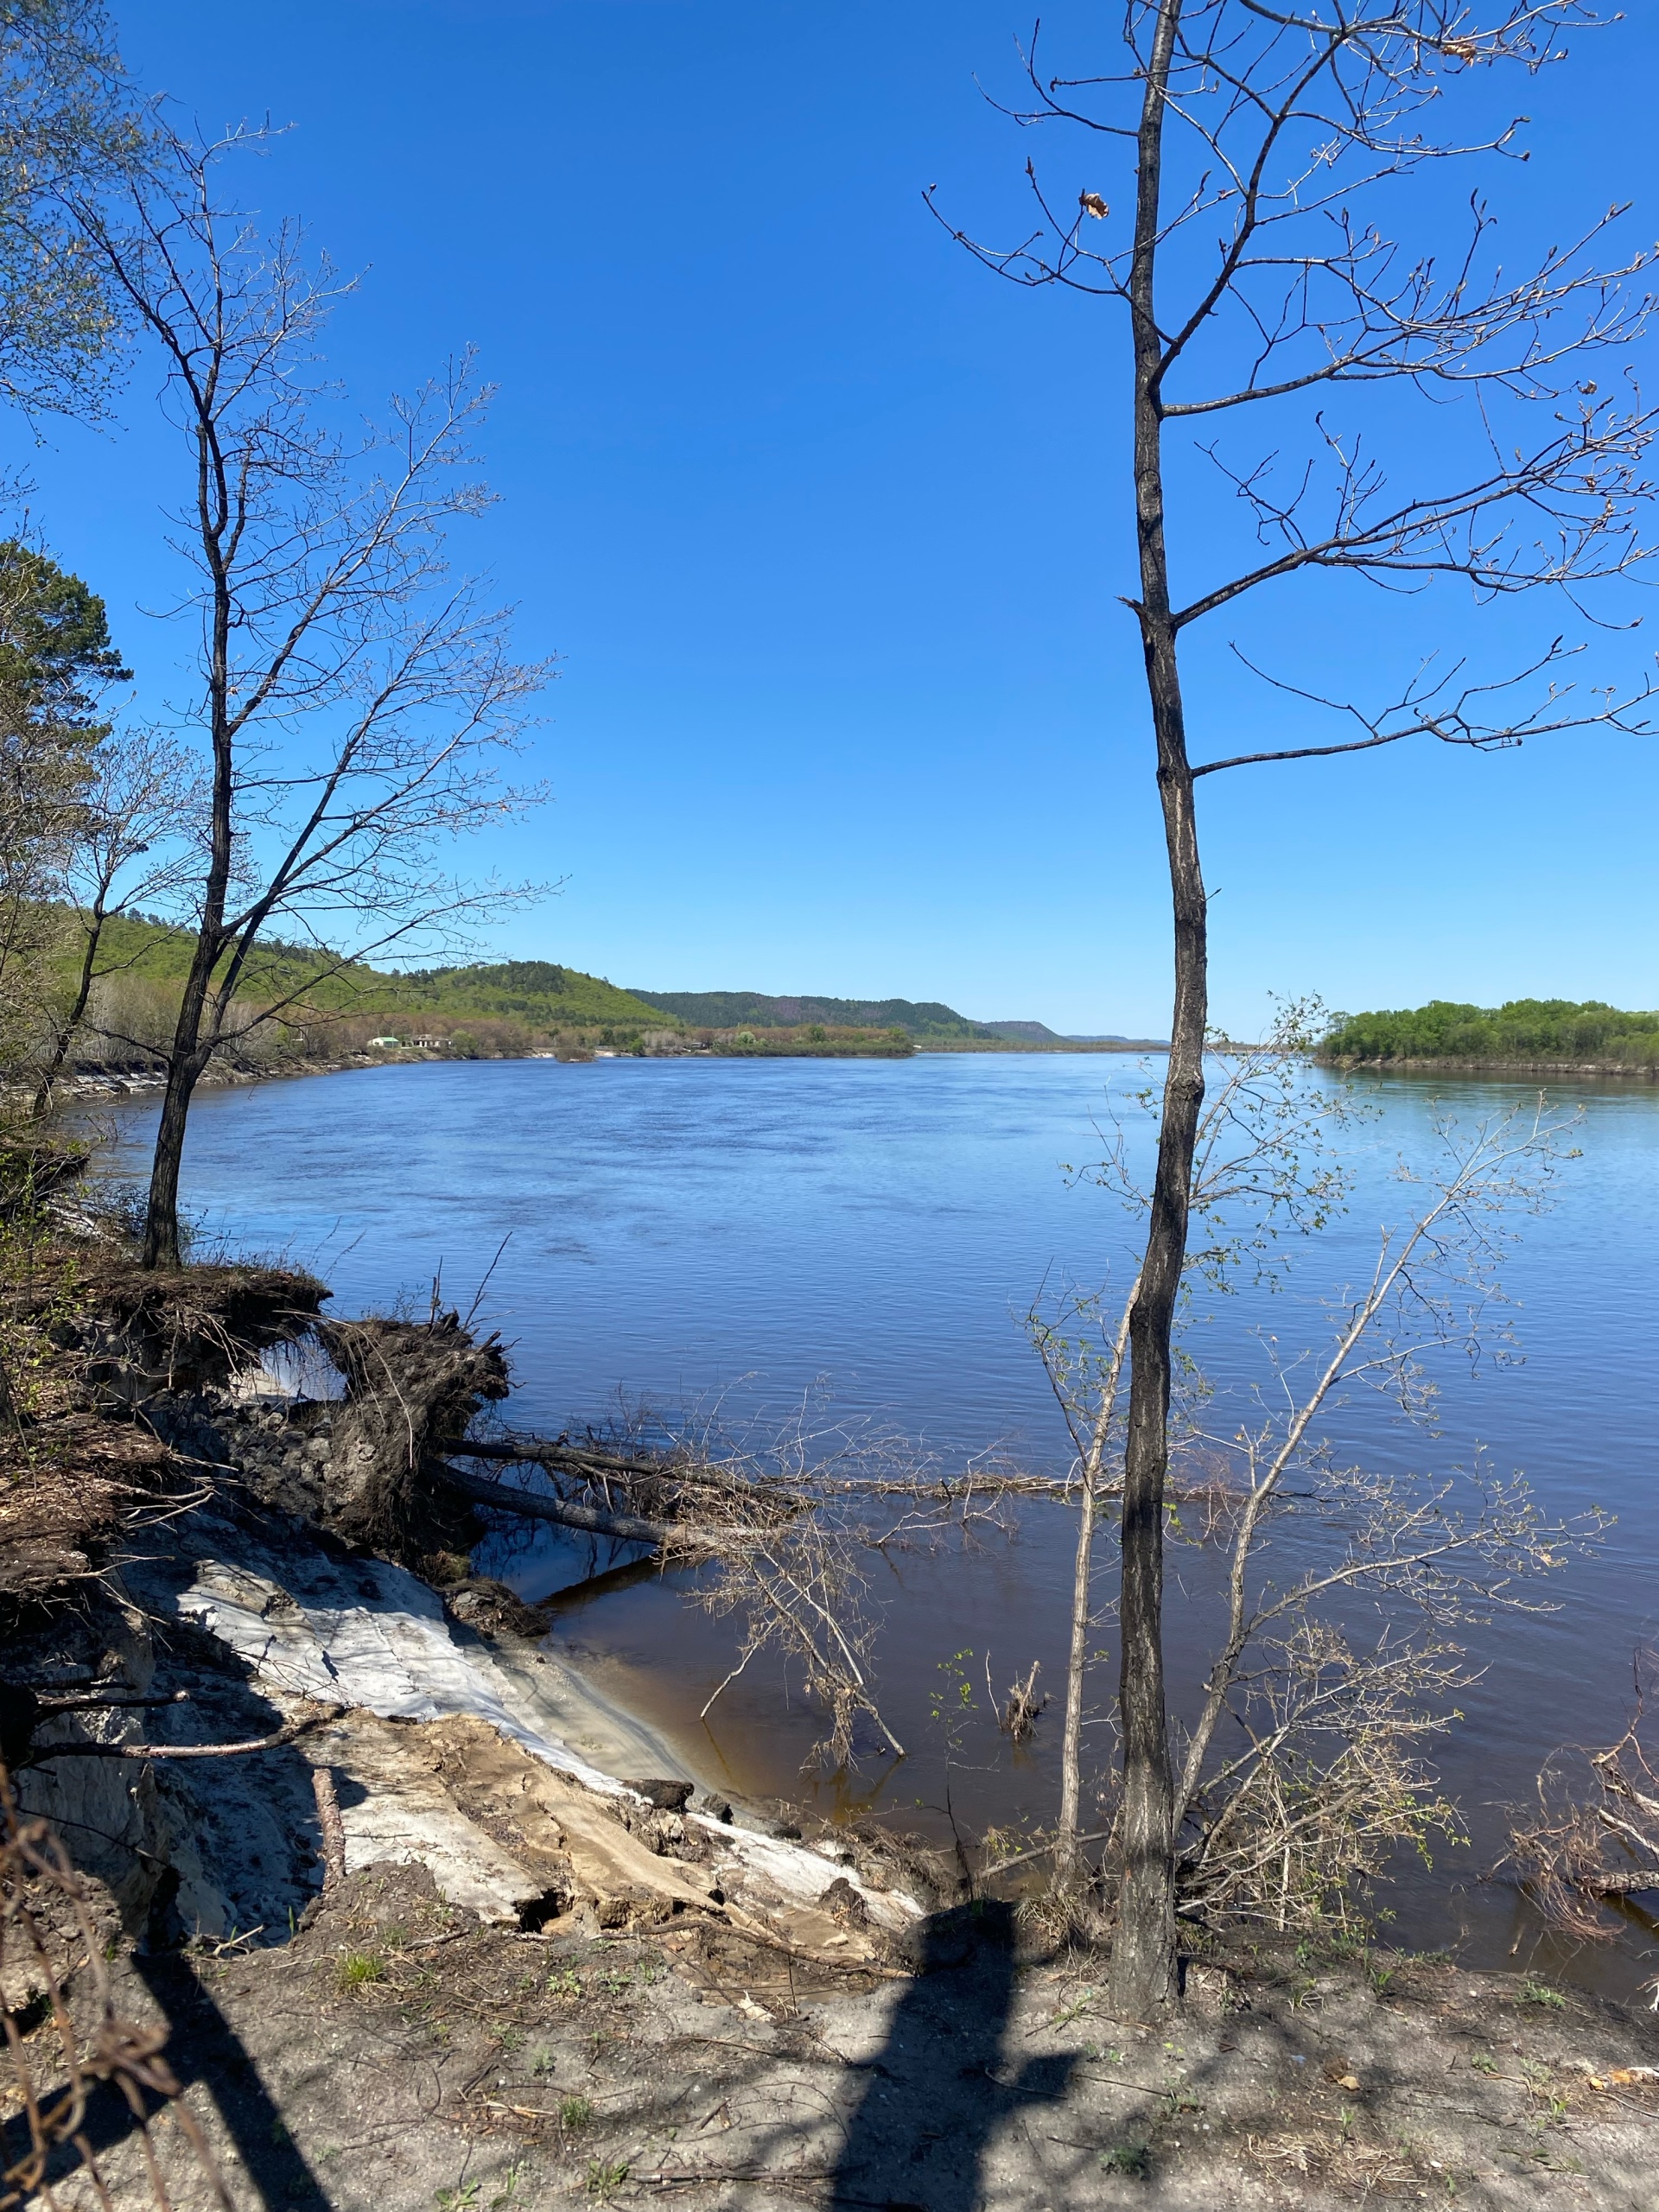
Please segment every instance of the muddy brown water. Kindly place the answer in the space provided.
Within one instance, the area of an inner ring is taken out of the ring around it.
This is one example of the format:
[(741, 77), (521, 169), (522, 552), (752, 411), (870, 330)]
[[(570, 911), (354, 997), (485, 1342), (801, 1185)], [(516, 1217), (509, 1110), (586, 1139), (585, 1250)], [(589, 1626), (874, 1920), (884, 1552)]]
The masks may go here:
[[(763, 1435), (795, 1421), (900, 1432), (948, 1465), (996, 1444), (1036, 1469), (1063, 1468), (1067, 1443), (1020, 1319), (1042, 1287), (1123, 1281), (1134, 1225), (1106, 1192), (1063, 1171), (1099, 1158), (1115, 1113), (1142, 1150), (1147, 1129), (1133, 1096), (1154, 1070), (1130, 1056), (923, 1056), (907, 1062), (506, 1062), (387, 1068), (204, 1094), (194, 1109), (183, 1185), (201, 1236), (314, 1265), (334, 1285), (338, 1313), (427, 1301), (434, 1276), (464, 1312), (492, 1267), (478, 1311), (512, 1346), (515, 1425), (551, 1430), (646, 1403), (670, 1424), (716, 1414), (729, 1429)], [(1539, 1929), (1512, 1885), (1485, 1878), (1502, 1852), (1505, 1806), (1528, 1797), (1540, 1760), (1561, 1743), (1610, 1741), (1624, 1726), (1634, 1652), (1659, 1632), (1659, 1365), (1650, 1344), (1659, 1274), (1659, 1089), (1587, 1080), (1553, 1088), (1584, 1117), (1552, 1211), (1511, 1222), (1518, 1238), (1504, 1265), (1516, 1354), (1441, 1365), (1437, 1436), (1355, 1403), (1331, 1424), (1341, 1455), (1390, 1471), (1521, 1468), (1554, 1515), (1600, 1504), (1618, 1516), (1608, 1541), (1543, 1586), (1552, 1611), (1498, 1617), (1463, 1634), (1480, 1675), (1435, 1756), (1474, 1840), (1401, 1869), (1383, 1897), (1396, 1937), (1419, 1948), (1452, 1943), (1472, 1965), (1522, 1964), (1625, 1994), (1659, 1967), (1659, 1943), (1638, 1911), (1613, 1948), (1570, 1955)], [(1058, 1688), (1073, 1531), (1059, 1510), (1027, 1506), (1017, 1537), (939, 1556), (896, 1552), (877, 1568), (879, 1694), (907, 1757), (866, 1756), (846, 1775), (803, 1775), (817, 1725), (788, 1669), (756, 1663), (701, 1720), (698, 1711), (734, 1662), (733, 1627), (697, 1608), (696, 1576), (624, 1571), (560, 1600), (555, 1635), (562, 1649), (678, 1745), (693, 1770), (743, 1792), (869, 1808), (940, 1834), (1052, 1817), (1058, 1707), (1017, 1751), (996, 1730), (992, 1706), (1033, 1662)], [(1291, 1286), (1214, 1302), (1190, 1343), (1230, 1412), (1267, 1377), (1263, 1339), (1316, 1344), (1326, 1325), (1320, 1301), (1370, 1269), (1378, 1224), (1402, 1217), (1399, 1159), (1432, 1160), (1439, 1115), (1468, 1125), (1535, 1097), (1525, 1082), (1413, 1076), (1368, 1085), (1377, 1115), (1348, 1140), (1355, 1192), (1343, 1219), (1297, 1249)], [(1214, 1556), (1199, 1545), (1171, 1554), (1176, 1699), (1190, 1703), (1213, 1618)], [(588, 1558), (549, 1532), (492, 1546), (478, 1563), (538, 1599), (581, 1579)], [(118, 1107), (114, 1172), (137, 1173), (155, 1108)], [(1106, 1752), (1110, 1672), (1102, 1669), (1095, 1741)], [(1330, 1534), (1309, 1525), (1296, 1556), (1317, 1560)]]

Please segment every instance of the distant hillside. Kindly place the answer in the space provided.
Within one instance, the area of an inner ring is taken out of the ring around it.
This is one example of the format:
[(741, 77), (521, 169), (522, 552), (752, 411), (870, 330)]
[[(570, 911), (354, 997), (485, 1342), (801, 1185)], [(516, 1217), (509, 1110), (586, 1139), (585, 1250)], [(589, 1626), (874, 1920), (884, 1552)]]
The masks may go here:
[(985, 1025), (974, 1023), (944, 1004), (893, 1000), (873, 1001), (815, 996), (785, 997), (744, 992), (677, 993), (634, 989), (634, 998), (694, 1027), (724, 1029), (742, 1026), (755, 1029), (793, 1027), (805, 1023), (856, 1028), (898, 1028), (913, 1039), (988, 1039), (1001, 1033)]
[[(693, 1033), (726, 1033), (714, 1050), (756, 1056), (907, 1054), (911, 1051), (1061, 1051), (1107, 1047), (1128, 1040), (1071, 1039), (1033, 1020), (976, 1022), (944, 1003), (734, 992), (684, 993), (626, 990), (581, 970), (539, 959), (453, 964), (416, 971), (389, 970), (355, 962), (323, 976), (330, 957), (311, 947), (272, 941), (256, 949), (238, 996), (245, 1024), (272, 1003), (294, 1001), (281, 1039), (264, 1049), (321, 1055), (356, 1047), (378, 1032), (408, 1040), (418, 1036), (463, 1055), (547, 1048), (677, 1052), (707, 1046)], [(170, 1029), (194, 947), (191, 933), (158, 920), (121, 916), (107, 924), (99, 964), (113, 972), (101, 987), (94, 1016), (112, 1034), (160, 1042)], [(66, 912), (65, 959), (72, 958), (74, 932)], [(731, 1033), (753, 1032), (752, 1041), (738, 1046)]]
[(1415, 1009), (1372, 1012), (1339, 1018), (1321, 1046), (1321, 1058), (1361, 1063), (1394, 1060), (1491, 1062), (1526, 1067), (1599, 1065), (1659, 1068), (1659, 1012), (1623, 1012), (1601, 1002), (1521, 1000), (1492, 1008), (1437, 1001)]
[[(308, 986), (305, 999), (321, 1013), (350, 1012), (408, 1018), (413, 1015), (505, 1017), (549, 1031), (601, 1027), (657, 1029), (665, 1026), (657, 1010), (601, 978), (543, 961), (510, 961), (402, 972), (353, 963)], [(106, 924), (100, 962), (139, 982), (181, 982), (192, 956), (194, 938), (181, 928), (122, 916)], [(272, 941), (256, 948), (240, 996), (251, 1005), (270, 1002), (316, 976), (330, 957), (314, 949)]]
[(513, 1017), (548, 1028), (664, 1027), (658, 1010), (638, 996), (591, 975), (543, 961), (512, 961), (436, 969), (382, 979), (381, 988), (390, 986), (389, 1007), (400, 1001), (435, 1014), (484, 1014)]

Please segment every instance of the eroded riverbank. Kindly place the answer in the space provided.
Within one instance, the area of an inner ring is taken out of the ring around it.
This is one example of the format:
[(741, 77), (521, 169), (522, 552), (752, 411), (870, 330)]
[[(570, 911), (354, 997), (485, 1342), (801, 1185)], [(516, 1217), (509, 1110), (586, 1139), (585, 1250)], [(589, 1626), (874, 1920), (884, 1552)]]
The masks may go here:
[[(159, 2034), (232, 2206), (368, 2208), (686, 2195), (719, 2203), (995, 2207), (1324, 2203), (1351, 2194), (1456, 2192), (1465, 2202), (1642, 2205), (1658, 2129), (1659, 2040), (1651, 2021), (1522, 1974), (1483, 1975), (1386, 1953), (1197, 1941), (1184, 2016), (1161, 2032), (1104, 2015), (1096, 1956), (1054, 1950), (1040, 1920), (874, 1823), (729, 1803), (550, 1652), (534, 1612), (452, 1553), (442, 1587), (324, 1525), (362, 1501), (365, 1445), (479, 1381), (442, 1314), (385, 1338), (396, 1387), (366, 1408), (352, 1389), (309, 1401), (269, 1388), (270, 1344), (319, 1325), (322, 1286), (291, 1271), (206, 1268), (144, 1278), (116, 1253), (52, 1251), (9, 1304), (8, 1326), (43, 1331), (40, 1383), (0, 1511), (8, 1748), (26, 1808), (55, 1822), (86, 1890), (97, 1958), (67, 1930), (54, 1954), (6, 1969), (24, 2058), (44, 2081), (55, 2062), (42, 1970), (86, 2016), (102, 1986), (133, 2031)], [(120, 2205), (145, 2202), (142, 2141), (113, 2092), (94, 2094), (85, 2130)], [(150, 2132), (179, 2212), (213, 2201), (196, 2150), (164, 2114)], [(317, 1777), (340, 1812), (340, 1850), (333, 1857)], [(91, 2207), (87, 2179), (68, 2174), (57, 2201)]]

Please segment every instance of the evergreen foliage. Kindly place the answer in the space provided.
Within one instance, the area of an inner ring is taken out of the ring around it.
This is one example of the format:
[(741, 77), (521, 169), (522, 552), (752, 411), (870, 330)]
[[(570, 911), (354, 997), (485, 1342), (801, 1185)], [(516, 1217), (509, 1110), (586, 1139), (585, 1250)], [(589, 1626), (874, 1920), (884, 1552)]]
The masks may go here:
[(145, 124), (122, 68), (108, 12), (94, 0), (0, 0), (0, 398), (31, 414), (97, 415), (118, 357), (124, 308), (104, 267), (64, 211), (64, 196), (92, 191), (130, 173), (145, 150)]

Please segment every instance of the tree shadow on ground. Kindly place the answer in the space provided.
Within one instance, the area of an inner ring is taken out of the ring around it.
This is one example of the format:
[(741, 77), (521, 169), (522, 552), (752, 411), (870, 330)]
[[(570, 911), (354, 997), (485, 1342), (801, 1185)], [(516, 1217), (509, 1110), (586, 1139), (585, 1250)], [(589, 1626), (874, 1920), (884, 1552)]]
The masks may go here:
[(328, 2212), (330, 2199), (295, 2142), (243, 2043), (190, 1960), (175, 1953), (136, 1956), (132, 1961), (170, 2028), (166, 2056), (183, 2088), (199, 2082), (207, 2090), (240, 2162), (240, 2170), (270, 2212)]
[[(199, 2084), (213, 2101), (255, 2203), (265, 2212), (330, 2212), (331, 2201), (294, 2140), (243, 2043), (188, 1959), (173, 1954), (137, 1955), (131, 1960), (169, 2029), (163, 2056), (183, 2092)], [(108, 2080), (92, 2085), (76, 2139), (59, 2145), (49, 2158), (41, 2189), (20, 2201), (51, 2202), (55, 2190), (83, 2167), (86, 2152), (97, 2159), (129, 2144), (142, 2123), (118, 2087)], [(28, 2149), (27, 2123), (21, 2116), (8, 2123), (0, 2139), (7, 2163), (23, 2158)], [(162, 2202), (136, 2173), (118, 2192), (118, 2202), (129, 2204)], [(150, 2094), (143, 2099), (145, 2120), (153, 2120), (165, 2109), (165, 2100)]]
[(882, 2051), (868, 2065), (868, 2084), (848, 2126), (830, 2202), (837, 2208), (882, 2208), (882, 2212), (972, 2212), (982, 2200), (981, 2174), (987, 2150), (1010, 2116), (1065, 2097), (1076, 2059), (1062, 2053), (1019, 2061), (1005, 2056), (1003, 2044), (1014, 1994), (1013, 1908), (990, 1900), (935, 1916), (925, 1926), (921, 1974), (902, 1991)]

